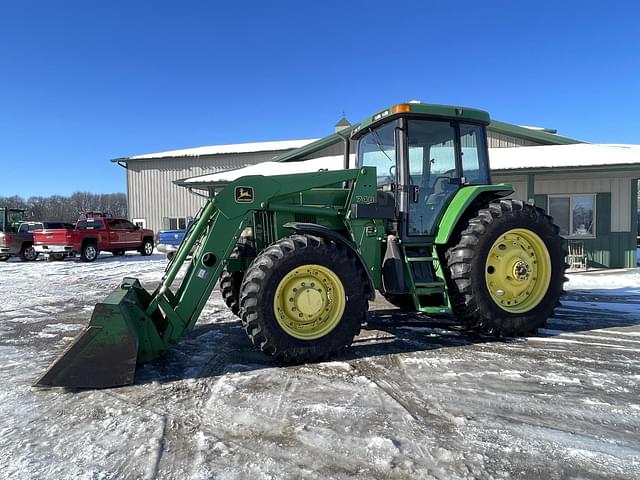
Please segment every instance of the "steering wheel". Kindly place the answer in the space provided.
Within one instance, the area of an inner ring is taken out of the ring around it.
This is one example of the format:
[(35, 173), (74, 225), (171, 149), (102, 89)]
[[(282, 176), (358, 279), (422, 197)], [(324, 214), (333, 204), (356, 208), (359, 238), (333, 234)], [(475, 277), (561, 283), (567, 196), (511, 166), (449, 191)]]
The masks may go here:
[[(445, 193), (447, 190), (443, 187), (441, 192), (435, 193), (437, 184), (442, 181), (442, 182), (447, 181), (452, 178), (455, 178), (450, 176), (451, 173), (455, 173), (456, 169), (455, 168), (446, 171), (440, 174), (435, 177), (433, 183), (425, 197), (425, 202), (430, 203), (429, 198), (435, 195), (439, 196)], [(431, 200), (437, 200), (434, 198)], [(431, 203), (435, 203), (433, 201)]]

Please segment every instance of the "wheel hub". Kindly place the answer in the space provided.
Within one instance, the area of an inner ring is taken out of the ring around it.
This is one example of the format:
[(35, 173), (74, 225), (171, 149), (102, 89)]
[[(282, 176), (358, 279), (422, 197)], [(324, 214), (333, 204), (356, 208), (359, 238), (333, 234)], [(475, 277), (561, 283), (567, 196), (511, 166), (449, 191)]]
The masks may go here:
[(333, 271), (326, 267), (314, 264), (301, 266), (292, 270), (282, 279), (278, 285), (274, 299), (274, 314), (279, 325), (286, 333), (298, 339), (309, 340), (320, 338), (330, 332), (339, 322), (346, 306), (344, 288), (340, 279)]
[(517, 280), (521, 281), (528, 280), (530, 272), (530, 268), (528, 264), (523, 260), (519, 260), (514, 266), (513, 271), (513, 275)]
[(511, 313), (520, 313), (529, 311), (540, 303), (544, 297), (550, 284), (551, 270), (551, 263), (549, 254), (546, 246), (540, 237), (530, 230), (522, 228), (507, 231), (496, 240), (490, 249), (486, 262), (485, 277), (487, 289), (494, 302), (504, 310)]

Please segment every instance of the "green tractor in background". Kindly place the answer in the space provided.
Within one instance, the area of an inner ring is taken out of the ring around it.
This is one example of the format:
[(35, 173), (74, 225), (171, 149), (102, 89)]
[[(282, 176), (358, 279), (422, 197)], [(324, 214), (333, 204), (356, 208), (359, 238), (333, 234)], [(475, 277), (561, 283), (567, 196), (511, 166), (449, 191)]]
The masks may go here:
[[(489, 114), (475, 109), (417, 103), (398, 104), (369, 117), (346, 133), (318, 141), (319, 147), (340, 140), (343, 154), (342, 169), (301, 173), (271, 175), (223, 175), (205, 185), (215, 193), (204, 206), (154, 292), (150, 294), (134, 278), (125, 278), (120, 288), (97, 306), (88, 326), (43, 375), (36, 384), (75, 387), (106, 387), (133, 383), (136, 363), (149, 362), (177, 343), (183, 334), (192, 329), (219, 279), (224, 300), (241, 320), (247, 335), (257, 348), (285, 363), (319, 362), (351, 344), (367, 317), (368, 304), (378, 291), (400, 309), (435, 314), (451, 312), (469, 330), (495, 336), (534, 334), (553, 313), (563, 291), (565, 263), (562, 240), (551, 218), (541, 209), (518, 200), (506, 199), (514, 191), (509, 184), (491, 185), (486, 134)], [(193, 253), (179, 287), (170, 288), (192, 249)], [(351, 151), (355, 151), (355, 168), (349, 168)]]

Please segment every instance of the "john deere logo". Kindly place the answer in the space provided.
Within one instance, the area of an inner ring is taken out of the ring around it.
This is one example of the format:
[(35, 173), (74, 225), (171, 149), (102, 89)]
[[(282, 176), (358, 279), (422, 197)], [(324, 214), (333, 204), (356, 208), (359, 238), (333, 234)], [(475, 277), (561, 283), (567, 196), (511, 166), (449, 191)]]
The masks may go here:
[(235, 187), (235, 201), (238, 203), (250, 203), (254, 201), (254, 191), (252, 187)]

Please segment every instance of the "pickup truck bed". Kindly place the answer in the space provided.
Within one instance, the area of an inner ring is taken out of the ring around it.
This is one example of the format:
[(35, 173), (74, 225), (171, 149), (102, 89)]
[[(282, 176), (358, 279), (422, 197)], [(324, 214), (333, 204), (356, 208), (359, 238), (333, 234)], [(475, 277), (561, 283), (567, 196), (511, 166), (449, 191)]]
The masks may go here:
[(73, 229), (74, 225), (61, 222), (34, 222), (30, 221), (21, 223), (18, 228), (13, 231), (0, 233), (0, 260), (6, 260), (12, 256), (18, 256), (24, 261), (32, 261), (36, 259), (39, 254), (35, 249), (33, 245), (34, 241), (34, 232), (40, 230), (48, 228), (52, 228), (64, 230), (67, 229)]

